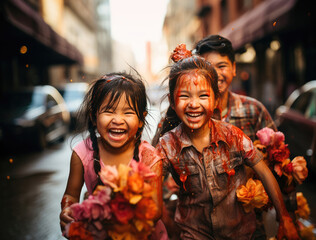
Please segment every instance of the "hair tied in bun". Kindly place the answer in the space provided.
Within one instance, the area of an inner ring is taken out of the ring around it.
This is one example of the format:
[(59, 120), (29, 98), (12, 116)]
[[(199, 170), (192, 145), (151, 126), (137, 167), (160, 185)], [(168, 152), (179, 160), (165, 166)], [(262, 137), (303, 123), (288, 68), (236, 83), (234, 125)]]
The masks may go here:
[(171, 53), (171, 58), (175, 63), (181, 60), (192, 56), (192, 52), (191, 51), (186, 49), (186, 44), (179, 44), (174, 50), (172, 54)]

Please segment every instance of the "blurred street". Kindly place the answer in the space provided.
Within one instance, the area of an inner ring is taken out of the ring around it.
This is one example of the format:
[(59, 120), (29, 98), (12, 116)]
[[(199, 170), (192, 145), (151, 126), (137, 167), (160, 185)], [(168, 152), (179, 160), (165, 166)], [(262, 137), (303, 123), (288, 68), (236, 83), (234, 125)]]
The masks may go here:
[[(15, 153), (12, 155), (2, 155), (0, 164), (1, 168), (0, 198), (2, 204), (0, 212), (0, 224), (1, 240), (26, 240), (30, 239), (35, 240), (53, 240), (64, 239), (61, 235), (59, 224), (60, 202), (62, 196), (65, 188), (68, 174), (71, 151), (71, 144), (72, 136), (69, 136), (65, 142), (52, 145), (42, 152)], [(316, 193), (314, 190), (315, 181), (310, 178), (298, 187), (298, 191), (302, 191), (308, 202), (311, 210), (310, 221), (316, 223)], [(144, 131), (144, 139), (147, 140), (152, 137), (159, 115), (158, 109), (153, 107), (149, 114), (153, 117), (148, 117), (149, 127), (149, 131)]]
[[(59, 226), (60, 201), (64, 191), (67, 179), (71, 151), (68, 139), (63, 143), (52, 146), (40, 153), (17, 153), (11, 156), (1, 156), (1, 174), (0, 195), (2, 206), (0, 211), (1, 227), (1, 239), (49, 239), (54, 240), (59, 239), (63, 239)], [(14, 159), (11, 164), (10, 159)]]

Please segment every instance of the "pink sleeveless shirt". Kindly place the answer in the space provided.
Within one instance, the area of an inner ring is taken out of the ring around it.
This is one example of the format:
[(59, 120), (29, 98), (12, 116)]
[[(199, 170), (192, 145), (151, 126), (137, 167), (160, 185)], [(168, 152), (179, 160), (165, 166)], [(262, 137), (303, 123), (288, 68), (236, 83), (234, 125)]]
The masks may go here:
[[(97, 183), (97, 176), (94, 170), (94, 160), (93, 156), (92, 143), (90, 139), (87, 139), (80, 142), (75, 146), (73, 150), (74, 150), (81, 160), (84, 168), (84, 179), (89, 195), (93, 192), (94, 188)], [(151, 167), (158, 161), (162, 159), (154, 153), (155, 149), (155, 148), (145, 141), (142, 141), (139, 147), (139, 157), (140, 161), (147, 165), (149, 167)], [(101, 167), (105, 164), (101, 161), (100, 161)]]
[[(93, 156), (92, 143), (90, 139), (87, 139), (87, 141), (83, 140), (76, 145), (73, 150), (75, 151), (81, 160), (84, 168), (84, 181), (88, 191), (89, 195), (93, 193), (94, 188), (97, 183), (97, 176), (94, 170), (94, 160)], [(145, 141), (142, 141), (139, 147), (139, 160), (145, 164), (149, 167), (151, 167), (157, 162), (161, 160), (161, 159), (158, 155), (154, 153), (155, 148)], [(156, 224), (155, 229), (150, 239), (151, 240), (168, 240), (168, 235), (163, 223), (160, 219)], [(101, 167), (105, 164), (101, 161), (100, 161)]]

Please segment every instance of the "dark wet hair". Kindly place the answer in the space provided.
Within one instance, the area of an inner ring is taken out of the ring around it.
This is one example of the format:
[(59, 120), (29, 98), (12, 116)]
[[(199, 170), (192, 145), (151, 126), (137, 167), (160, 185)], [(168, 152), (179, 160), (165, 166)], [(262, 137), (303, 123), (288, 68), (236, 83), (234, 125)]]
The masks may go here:
[(227, 56), (232, 63), (235, 61), (235, 57), (233, 48), (230, 40), (227, 39), (219, 35), (209, 35), (201, 40), (197, 43), (194, 49), (196, 54), (200, 55), (211, 52), (216, 52), (223, 56)]
[[(105, 110), (113, 107), (115, 108), (124, 93), (126, 96), (126, 100), (129, 105), (136, 113), (140, 121), (144, 123), (142, 127), (138, 129), (136, 136), (136, 140), (133, 158), (137, 161), (139, 161), (139, 146), (141, 142), (141, 135), (146, 122), (145, 118), (147, 111), (147, 98), (145, 86), (139, 74), (136, 76), (122, 72), (113, 73), (107, 74), (92, 83), (90, 88), (85, 97), (80, 110), (77, 116), (79, 123), (79, 128), (81, 132), (85, 131), (89, 131), (89, 136), (92, 142), (92, 146), (94, 153), (93, 155), (94, 159), (94, 169), (97, 175), (97, 177), (100, 170), (100, 163), (99, 150), (97, 138), (96, 119), (105, 98), (109, 97), (109, 102)], [(86, 145), (88, 146), (86, 139)]]
[[(212, 64), (207, 61), (203, 58), (199, 56), (190, 56), (192, 57), (185, 58), (172, 65), (170, 72), (167, 79), (169, 84), (170, 103), (173, 105), (174, 104), (174, 92), (178, 83), (180, 78), (185, 74), (195, 71), (206, 79), (211, 87), (217, 100), (220, 96), (218, 86), (218, 78), (217, 73), (215, 69)], [(176, 113), (171, 106), (169, 106), (166, 113), (165, 118), (164, 117), (158, 126), (157, 131), (152, 141), (152, 145), (156, 145), (158, 142), (160, 136), (174, 128), (180, 124), (181, 122)]]

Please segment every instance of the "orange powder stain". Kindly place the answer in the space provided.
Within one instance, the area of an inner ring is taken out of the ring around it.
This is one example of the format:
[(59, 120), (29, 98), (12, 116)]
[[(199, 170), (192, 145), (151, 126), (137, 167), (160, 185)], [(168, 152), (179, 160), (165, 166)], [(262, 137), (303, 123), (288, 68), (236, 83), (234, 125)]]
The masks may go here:
[(187, 175), (185, 174), (181, 174), (180, 176), (180, 180), (183, 184), (183, 187), (186, 192), (187, 190), (185, 186), (185, 182), (187, 178)]
[(212, 152), (215, 156), (215, 148), (213, 144), (211, 145), (212, 151)]
[[(175, 166), (174, 167), (177, 172), (181, 172), (179, 178), (183, 185), (183, 188), (186, 192), (187, 190), (185, 186), (185, 183), (187, 179), (187, 177), (189, 173), (188, 168), (187, 170), (187, 166), (186, 168), (185, 166), (186, 170), (182, 170)], [(179, 156), (178, 158), (178, 163), (179, 161)]]
[[(227, 174), (228, 175), (227, 182), (228, 187), (229, 185), (231, 176), (234, 176), (235, 174), (235, 169), (229, 169), (229, 168), (226, 161), (224, 160), (222, 164), (224, 170)], [(227, 159), (229, 159), (229, 152), (227, 152), (226, 155), (227, 155)]]
[(199, 83), (198, 78), (199, 80), (198, 69), (196, 69), (194, 73), (194, 77), (193, 82), (195, 86), (196, 84), (196, 87)]

